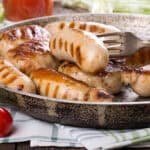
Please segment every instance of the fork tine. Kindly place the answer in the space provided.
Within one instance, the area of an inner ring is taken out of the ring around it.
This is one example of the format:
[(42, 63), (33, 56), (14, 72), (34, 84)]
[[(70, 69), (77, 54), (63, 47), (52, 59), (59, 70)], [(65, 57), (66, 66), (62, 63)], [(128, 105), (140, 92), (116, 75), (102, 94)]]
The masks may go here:
[(102, 37), (113, 36), (120, 35), (120, 36), (124, 34), (121, 32), (114, 32), (110, 33), (99, 34), (95, 35), (98, 37)]
[(124, 50), (123, 49), (121, 46), (109, 46), (106, 48), (110, 51), (120, 50), (120, 52)]
[[(103, 34), (98, 37), (106, 44), (120, 44), (118, 43), (122, 44), (124, 40), (122, 36), (120, 36), (122, 33), (121, 34), (117, 32), (117, 34), (113, 33), (105, 34), (106, 35)], [(112, 36), (109, 36), (110, 35)]]
[(121, 56), (120, 51), (118, 50), (114, 51), (113, 49), (113, 51), (109, 51), (109, 55), (112, 56)]
[(109, 49), (108, 51), (110, 56), (123, 56), (124, 55), (122, 50), (120, 49)]
[(110, 33), (100, 34), (96, 36), (99, 37), (104, 43), (108, 50), (110, 56), (116, 56), (114, 57), (126, 55), (124, 49), (125, 49), (124, 45), (125, 35), (123, 32), (112, 32), (114, 33)]
[(115, 44), (113, 43), (120, 44), (118, 43), (122, 44), (121, 41), (115, 40), (111, 40), (107, 39), (109, 40), (103, 40), (103, 42), (107, 44), (107, 43), (110, 44)]

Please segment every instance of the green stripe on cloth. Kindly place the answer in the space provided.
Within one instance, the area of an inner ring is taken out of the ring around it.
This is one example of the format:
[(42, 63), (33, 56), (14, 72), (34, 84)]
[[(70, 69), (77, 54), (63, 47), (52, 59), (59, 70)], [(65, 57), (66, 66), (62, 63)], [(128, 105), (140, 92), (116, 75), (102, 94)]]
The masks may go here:
[(133, 140), (141, 136), (139, 134), (137, 131), (133, 131), (132, 134)]
[[(51, 139), (51, 141), (48, 137), (44, 136), (29, 136), (27, 137), (13, 138), (0, 138), (0, 143), (8, 143), (17, 142), (24, 141), (28, 141), (32, 139), (41, 139), (39, 140), (43, 139), (42, 140), (54, 142), (55, 141)], [(70, 144), (76, 144), (73, 140), (69, 139), (57, 138), (57, 142), (60, 141), (66, 143), (64, 142), (68, 143), (66, 142), (70, 141)]]
[(13, 138), (0, 138), (0, 143), (7, 143), (18, 142), (22, 141), (22, 142), (31, 140), (32, 139), (46, 139), (44, 140), (50, 141), (48, 137), (44, 136), (29, 136), (27, 137)]
[(124, 134), (120, 134), (121, 138), (122, 136), (122, 141), (123, 141), (127, 140), (125, 135)]
[(140, 143), (146, 141), (150, 140), (150, 136), (146, 136), (141, 138), (137, 138), (133, 140), (132, 139), (132, 144), (136, 144), (140, 142)]
[(0, 141), (2, 143), (8, 143), (9, 141), (9, 139), (7, 138), (5, 138)]
[(146, 128), (145, 131), (147, 134), (148, 135), (150, 135), (150, 129), (148, 128)]
[(58, 128), (56, 124), (53, 124), (52, 127), (52, 133), (51, 138), (53, 142), (57, 141), (58, 137)]
[(119, 138), (111, 131), (109, 131), (109, 134), (113, 135), (111, 136), (115, 138), (114, 139), (117, 141), (115, 142), (120, 142)]

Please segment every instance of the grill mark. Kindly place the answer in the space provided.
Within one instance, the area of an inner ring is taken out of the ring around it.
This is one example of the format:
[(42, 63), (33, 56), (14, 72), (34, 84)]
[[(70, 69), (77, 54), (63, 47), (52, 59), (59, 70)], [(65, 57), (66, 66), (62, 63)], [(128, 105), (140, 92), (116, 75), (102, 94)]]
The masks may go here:
[(56, 98), (58, 93), (59, 87), (59, 85), (56, 85), (54, 90), (53, 95), (53, 96), (51, 97)]
[(56, 39), (57, 38), (53, 39), (52, 43), (53, 41), (53, 45), (52, 48), (55, 49), (56, 47)]
[(40, 79), (38, 80), (37, 81), (37, 85), (38, 89), (37, 87), (38, 93), (41, 93), (41, 86), (42, 80)]
[(35, 83), (37, 88), (37, 93), (40, 94), (40, 86), (39, 81), (40, 83), (39, 79), (36, 79), (34, 80), (34, 76), (32, 77)]
[(91, 25), (90, 28), (91, 33), (92, 32), (96, 32), (96, 26), (95, 25)]
[(21, 32), (21, 38), (25, 38), (26, 36), (26, 32), (24, 28), (20, 28)]
[(67, 99), (68, 94), (67, 91), (66, 91), (62, 97), (62, 99)]
[(63, 44), (62, 39), (61, 37), (59, 40), (59, 49), (61, 49)]
[(14, 75), (8, 78), (8, 79), (4, 81), (4, 84), (8, 85), (15, 81), (17, 78), (17, 77), (18, 76)]
[(86, 23), (82, 23), (84, 24), (80, 24), (79, 29), (84, 30), (86, 29)]
[(70, 28), (74, 28), (75, 26), (75, 22), (70, 22), (69, 27)]
[(74, 53), (73, 50), (74, 52), (74, 47), (73, 43), (71, 43), (70, 48), (70, 53), (72, 57), (74, 57)]
[(81, 52), (80, 49), (81, 51), (80, 46), (77, 46), (75, 53), (76, 51), (76, 59), (79, 64), (80, 66), (82, 62), (81, 56)]
[(5, 78), (10, 74), (8, 71), (0, 77)]
[(25, 85), (22, 84), (18, 85), (17, 89), (20, 90), (21, 90), (25, 87), (23, 86)]
[(53, 49), (53, 40), (50, 40), (50, 49)]
[(89, 93), (90, 95), (90, 88), (87, 92), (87, 94), (86, 92), (83, 98), (83, 101), (88, 101), (88, 100), (90, 96)]
[(29, 28), (33, 37), (35, 37), (36, 33), (36, 27), (32, 26), (29, 26)]
[(48, 96), (50, 87), (50, 83), (47, 83), (45, 91), (45, 95)]
[(61, 30), (65, 27), (65, 23), (63, 22), (61, 22), (59, 26), (59, 27)]
[(14, 31), (18, 29), (14, 29), (10, 30), (8, 32), (4, 33), (3, 37), (4, 35), (4, 39), (6, 35), (6, 39), (7, 38), (12, 41), (15, 40), (16, 40), (17, 37), (16, 36), (14, 33), (16, 32)]
[(65, 41), (64, 45), (64, 49), (67, 53), (67, 48), (68, 44), (66, 40)]
[(12, 29), (12, 36), (17, 37), (17, 33), (16, 35), (18, 29), (14, 29), (13, 31)]
[(5, 69), (9, 69), (9, 67), (7, 66), (2, 66), (4, 67), (0, 68), (0, 72), (4, 70)]

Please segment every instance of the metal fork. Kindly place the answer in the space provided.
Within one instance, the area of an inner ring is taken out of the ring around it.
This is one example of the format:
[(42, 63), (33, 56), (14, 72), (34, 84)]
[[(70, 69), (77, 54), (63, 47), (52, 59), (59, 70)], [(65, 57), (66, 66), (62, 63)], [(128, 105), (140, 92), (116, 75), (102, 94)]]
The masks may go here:
[(150, 47), (150, 40), (145, 41), (140, 39), (133, 34), (134, 33), (128, 32), (116, 32), (112, 33), (108, 33), (99, 35), (96, 36), (99, 37), (103, 40), (103, 41), (105, 45), (109, 51), (110, 56), (127, 56), (131, 55), (140, 49), (140, 48), (145, 47)]

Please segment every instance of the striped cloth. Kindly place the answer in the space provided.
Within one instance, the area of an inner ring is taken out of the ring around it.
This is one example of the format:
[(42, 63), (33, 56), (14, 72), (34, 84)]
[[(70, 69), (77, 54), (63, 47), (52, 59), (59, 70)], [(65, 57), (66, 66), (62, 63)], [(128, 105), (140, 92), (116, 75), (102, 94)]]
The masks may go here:
[(99, 130), (83, 128), (78, 128), (56, 124), (53, 124), (37, 120), (18, 111), (15, 107), (7, 105), (7, 104), (0, 103), (0, 107), (3, 107), (10, 111), (13, 117), (14, 123), (14, 127), (13, 131), (9, 136), (4, 138), (0, 138), (0, 143), (6, 143), (19, 142), (30, 141), (30, 143), (31, 147), (40, 146), (48, 146), (69, 147), (85, 147), (89, 150), (106, 149), (122, 147), (127, 146), (134, 144), (137, 144), (133, 146), (136, 147), (150, 147), (150, 142), (140, 144), (140, 146), (138, 143), (146, 141), (150, 141), (150, 128), (141, 129), (137, 130), (120, 130), (116, 131), (112, 130)]

